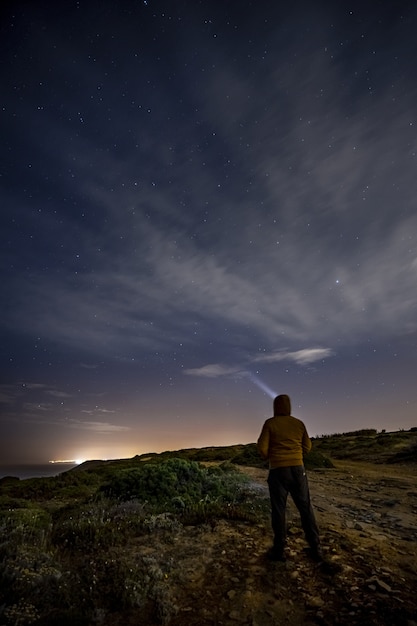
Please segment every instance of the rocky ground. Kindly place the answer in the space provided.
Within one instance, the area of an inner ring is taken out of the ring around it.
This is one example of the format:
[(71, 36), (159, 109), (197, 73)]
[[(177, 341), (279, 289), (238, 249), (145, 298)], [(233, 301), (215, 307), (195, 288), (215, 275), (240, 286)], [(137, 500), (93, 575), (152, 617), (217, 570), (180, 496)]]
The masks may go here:
[[(417, 626), (417, 479), (415, 466), (391, 466), (338, 462), (335, 469), (309, 471), (310, 488), (322, 537), (326, 562), (319, 565), (310, 561), (304, 550), (306, 546), (294, 506), (290, 502), (288, 514), (289, 530), (287, 563), (271, 563), (264, 557), (272, 538), (268, 516), (261, 516), (258, 523), (220, 521), (213, 526), (178, 528), (175, 533), (161, 534), (157, 543), (137, 545), (138, 552), (157, 563), (160, 581), (157, 587), (158, 615), (143, 617), (139, 623), (137, 612), (119, 619), (113, 614), (112, 626), (135, 624), (160, 622), (174, 626), (233, 626), (239, 624), (258, 626), (289, 625), (294, 626), (320, 624), (331, 626), (338, 624)], [(266, 471), (253, 468), (244, 468), (252, 482), (255, 497), (267, 498)]]

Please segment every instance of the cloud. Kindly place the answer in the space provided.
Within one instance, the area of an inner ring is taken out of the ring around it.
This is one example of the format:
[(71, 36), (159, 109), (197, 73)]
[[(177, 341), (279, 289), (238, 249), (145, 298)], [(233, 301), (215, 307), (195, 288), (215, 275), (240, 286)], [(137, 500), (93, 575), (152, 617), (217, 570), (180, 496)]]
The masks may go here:
[(184, 374), (194, 376), (210, 378), (216, 378), (226, 376), (235, 375), (239, 375), (245, 374), (242, 369), (238, 367), (228, 366), (220, 364), (209, 364), (198, 368), (192, 368), (184, 370)]
[(0, 403), (4, 404), (8, 404), (13, 405), (16, 400), (16, 386), (8, 384), (2, 384), (0, 387)]
[(209, 378), (215, 378), (231, 376), (236, 376), (243, 377), (248, 376), (252, 378), (254, 375), (246, 369), (257, 363), (274, 363), (284, 361), (291, 361), (301, 365), (308, 365), (317, 361), (333, 356), (335, 352), (328, 348), (308, 348), (295, 351), (279, 350), (269, 353), (256, 356), (247, 360), (245, 365), (233, 366), (218, 363), (210, 364), (197, 368), (186, 369), (183, 373), (187, 375)]
[[(325, 49), (320, 40), (330, 36), (319, 16), (311, 16), (321, 35), (283, 42), (269, 31), (260, 73), (255, 77), (244, 72), (236, 57), (231, 58), (218, 39), (209, 54), (215, 57), (217, 70), (198, 80), (192, 98), (201, 108), (205, 125), (198, 118), (168, 129), (153, 122), (156, 107), (142, 126), (140, 147), (133, 147), (120, 120), (120, 152), (97, 150), (97, 135), (110, 145), (115, 126), (100, 118), (93, 133), (85, 123), (77, 134), (59, 118), (42, 118), (44, 126), (31, 125), (52, 142), (33, 140), (45, 150), (41, 162), (58, 153), (60, 171), (73, 171), (83, 207), (83, 228), (63, 211), (58, 224), (53, 214), (39, 211), (27, 231), (51, 234), (61, 247), (53, 250), (60, 272), (37, 270), (36, 255), (26, 264), (33, 267), (29, 277), (23, 274), (14, 281), (7, 328), (48, 334), (52, 341), (97, 356), (141, 350), (146, 353), (169, 350), (179, 342), (199, 348), (217, 340), (232, 350), (252, 349), (258, 340), (269, 346), (360, 342), (369, 331), (385, 336), (415, 331), (417, 298), (410, 234), (417, 230), (412, 201), (417, 194), (410, 113), (414, 90), (394, 102), (388, 77), (375, 98), (359, 88), (364, 63), (348, 78), (341, 53)], [(77, 68), (83, 85), (94, 84), (95, 72), (88, 63)], [(186, 58), (193, 47), (192, 34), (187, 35), (181, 52)], [(164, 98), (166, 86), (155, 82), (155, 100)], [(56, 144), (66, 144), (71, 133), (71, 153), (56, 150)], [(67, 69), (70, 50), (61, 50)], [(77, 194), (71, 179), (68, 194)], [(120, 70), (127, 77), (131, 70), (126, 66)], [(28, 215), (17, 203), (22, 219)]]
[(105, 435), (112, 434), (118, 432), (123, 432), (131, 430), (129, 427), (118, 425), (112, 424), (108, 422), (88, 421), (84, 421), (72, 420), (67, 423), (67, 426), (70, 428), (80, 430), (86, 430), (95, 432), (99, 434)]
[(48, 387), (48, 385), (43, 383), (31, 383), (23, 382), (18, 384), (21, 386), (22, 390), (27, 391), (31, 391), (36, 390), (34, 391), (41, 390), (46, 390)]
[[(221, 244), (209, 255), (178, 231), (165, 232), (137, 221), (136, 240), (144, 252), (140, 259), (126, 245), (125, 258), (108, 269), (106, 259), (91, 273), (80, 274), (74, 280), (32, 275), (29, 284), (22, 277), (21, 288), (16, 290), (14, 312), (8, 323), (11, 327), (30, 328), (41, 334), (47, 326), (51, 340), (87, 351), (95, 355), (127, 351), (129, 355), (137, 349), (153, 352), (166, 349), (178, 342), (198, 345), (216, 337), (219, 329), (229, 327), (224, 340), (236, 345), (244, 336), (246, 341), (254, 334), (272, 346), (279, 341), (300, 343), (309, 340), (331, 344), (343, 337), (349, 342), (358, 341), (368, 332), (371, 318), (373, 333), (387, 334), (409, 332), (417, 327), (414, 313), (417, 302), (414, 259), (407, 251), (410, 233), (417, 231), (417, 217), (411, 217), (400, 222), (389, 232), (378, 238), (358, 229), (358, 234), (342, 233), (340, 251), (333, 250), (334, 243), (325, 232), (320, 236), (306, 231), (302, 239), (290, 231), (275, 235), (276, 243), (265, 222), (263, 242), (255, 225), (250, 226), (252, 217), (242, 211), (240, 236), (247, 230), (253, 230), (253, 243), (243, 250), (240, 243), (231, 241), (227, 253)], [(197, 320), (199, 325), (199, 336), (193, 336), (192, 325)], [(306, 223), (312, 218), (307, 215), (298, 218)]]
[(49, 403), (33, 402), (25, 402), (23, 405), (24, 412), (25, 411), (31, 412), (30, 413), (39, 411), (46, 412), (50, 412), (54, 410), (55, 406)]
[[(0, 385), (0, 402), (9, 404), (13, 404), (23, 398), (42, 397), (44, 394), (53, 396), (59, 398), (67, 398), (72, 396), (65, 392), (56, 389), (45, 383), (20, 382), (13, 384)], [(53, 406), (45, 403), (29, 402), (25, 406), (34, 408), (42, 406)]]
[(48, 389), (44, 392), (47, 394), (57, 398), (69, 398), (73, 397), (72, 394), (54, 389)]
[(295, 351), (286, 351), (282, 350), (259, 356), (254, 359), (254, 362), (273, 363), (283, 361), (293, 361), (298, 364), (307, 365), (316, 361), (325, 359), (334, 355), (333, 349), (325, 348), (308, 348)]
[(90, 414), (97, 413), (115, 413), (115, 411), (114, 410), (110, 410), (103, 408), (95, 407), (94, 409), (88, 410), (85, 409), (80, 412)]

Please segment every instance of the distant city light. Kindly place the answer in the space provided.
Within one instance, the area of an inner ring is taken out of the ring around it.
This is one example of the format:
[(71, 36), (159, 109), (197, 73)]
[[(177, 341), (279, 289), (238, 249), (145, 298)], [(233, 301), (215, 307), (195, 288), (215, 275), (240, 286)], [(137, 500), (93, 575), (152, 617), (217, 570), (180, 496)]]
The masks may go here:
[(49, 463), (54, 464), (74, 464), (78, 465), (83, 463), (84, 461), (84, 459), (68, 459), (63, 460), (59, 459), (57, 460), (50, 460)]

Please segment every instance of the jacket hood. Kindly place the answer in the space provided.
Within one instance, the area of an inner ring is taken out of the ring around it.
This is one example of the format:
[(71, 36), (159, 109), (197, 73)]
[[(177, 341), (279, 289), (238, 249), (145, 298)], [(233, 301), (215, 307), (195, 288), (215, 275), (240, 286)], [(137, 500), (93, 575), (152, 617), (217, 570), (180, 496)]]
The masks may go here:
[(274, 410), (274, 416), (285, 415), (291, 415), (291, 402), (289, 396), (285, 394), (281, 394), (275, 398), (273, 406)]

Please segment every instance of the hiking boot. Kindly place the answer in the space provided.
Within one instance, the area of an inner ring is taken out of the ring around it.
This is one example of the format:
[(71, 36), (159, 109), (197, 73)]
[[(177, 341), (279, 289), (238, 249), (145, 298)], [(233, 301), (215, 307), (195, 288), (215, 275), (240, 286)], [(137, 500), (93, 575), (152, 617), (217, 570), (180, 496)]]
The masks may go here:
[(268, 560), (276, 562), (286, 562), (286, 556), (284, 552), (279, 550), (275, 548), (270, 548), (267, 553), (266, 555)]
[(323, 554), (320, 548), (318, 549), (312, 550), (311, 557), (313, 561), (319, 563), (323, 562), (324, 558)]
[(321, 563), (324, 561), (324, 557), (321, 548), (317, 546), (318, 547), (310, 548), (312, 547), (305, 549), (308, 554), (308, 555), (313, 561), (317, 563)]

